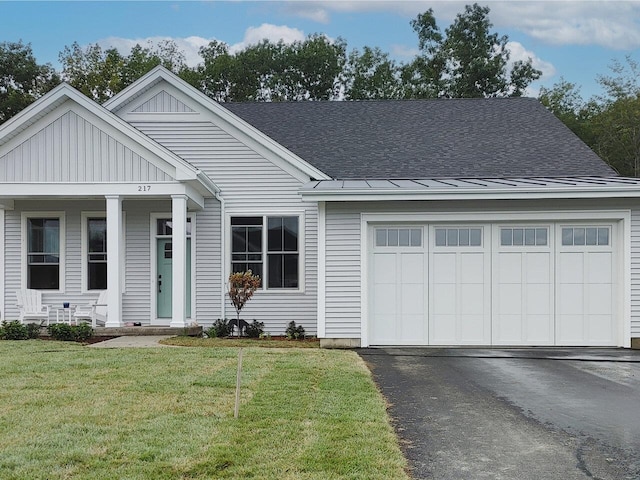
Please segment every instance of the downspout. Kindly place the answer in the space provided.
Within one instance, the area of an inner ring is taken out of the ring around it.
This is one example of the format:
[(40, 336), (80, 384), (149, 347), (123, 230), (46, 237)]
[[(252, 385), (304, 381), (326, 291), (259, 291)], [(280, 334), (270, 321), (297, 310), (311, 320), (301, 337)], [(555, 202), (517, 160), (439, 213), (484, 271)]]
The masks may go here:
[(225, 206), (225, 201), (219, 190), (214, 193), (216, 199), (220, 202), (220, 218), (221, 222), (220, 226), (221, 242), (220, 248), (221, 252), (221, 290), (220, 295), (221, 303), (220, 318), (225, 319), (226, 281), (227, 277), (226, 272), (227, 267), (226, 256), (226, 229)]

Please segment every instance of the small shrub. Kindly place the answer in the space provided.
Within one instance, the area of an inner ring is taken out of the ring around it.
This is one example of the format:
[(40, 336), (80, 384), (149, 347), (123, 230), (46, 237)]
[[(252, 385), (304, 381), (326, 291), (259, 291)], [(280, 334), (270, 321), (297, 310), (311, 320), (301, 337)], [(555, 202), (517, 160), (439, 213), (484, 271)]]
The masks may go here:
[(0, 338), (7, 340), (25, 340), (29, 338), (28, 330), (26, 325), (24, 325), (17, 320), (9, 322), (3, 321), (1, 325)]
[(90, 338), (93, 334), (93, 330), (91, 326), (85, 323), (75, 326), (70, 325), (63, 323), (49, 325), (47, 328), (51, 336), (55, 339), (61, 341), (72, 341), (83, 342)]
[(30, 324), (26, 324), (27, 335), (29, 339), (35, 339), (39, 337), (42, 324), (32, 323), (28, 323)]
[(247, 324), (244, 330), (246, 336), (250, 338), (260, 338), (264, 331), (264, 323), (253, 320), (252, 324)]
[(205, 332), (207, 337), (211, 338), (226, 337), (230, 335), (232, 331), (233, 327), (229, 325), (228, 319), (217, 319), (212, 326), (208, 328)]
[(305, 338), (305, 331), (304, 327), (300, 326), (296, 326), (295, 321), (291, 321), (288, 326), (285, 332), (287, 338), (295, 340)]

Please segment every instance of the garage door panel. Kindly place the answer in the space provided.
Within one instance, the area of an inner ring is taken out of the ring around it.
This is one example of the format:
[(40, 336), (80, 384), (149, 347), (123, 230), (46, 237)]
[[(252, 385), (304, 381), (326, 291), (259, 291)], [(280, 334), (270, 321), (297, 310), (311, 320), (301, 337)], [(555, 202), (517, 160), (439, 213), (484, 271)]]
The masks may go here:
[(497, 275), (499, 272), (499, 280), (501, 284), (514, 283), (521, 284), (522, 276), (522, 264), (521, 253), (507, 253), (500, 252), (498, 259), (498, 265), (496, 273)]
[(551, 285), (548, 283), (545, 284), (542, 283), (538, 284), (529, 284), (527, 287), (527, 295), (526, 312), (530, 315), (550, 315), (552, 312), (552, 296)]
[(611, 315), (587, 315), (587, 322), (588, 334), (587, 338), (590, 344), (609, 345), (614, 341), (613, 334), (614, 329), (612, 324), (613, 320)]
[(587, 283), (612, 283), (612, 252), (593, 252), (588, 255), (586, 259), (587, 279)]
[(433, 255), (432, 265), (434, 282), (441, 284), (454, 284), (456, 281), (456, 255), (453, 253), (439, 253)]
[(401, 280), (403, 284), (415, 283), (424, 284), (425, 280), (424, 257), (422, 253), (417, 254), (411, 253), (401, 253)]
[(395, 317), (396, 313), (396, 307), (397, 303), (396, 298), (396, 284), (376, 284), (374, 287), (374, 295), (373, 299), (374, 303), (374, 310), (377, 314), (393, 316)]
[(522, 307), (522, 288), (520, 284), (499, 284), (499, 315), (520, 315)]
[(611, 312), (612, 298), (612, 286), (609, 284), (592, 284), (584, 286), (587, 293), (587, 310), (589, 314), (606, 315), (610, 316)]
[(558, 321), (557, 330), (556, 344), (561, 346), (570, 345), (582, 345), (584, 341), (584, 315), (566, 314), (568, 315), (562, 315), (562, 319), (559, 323)]
[(550, 321), (550, 315), (541, 315), (531, 314), (526, 317), (526, 321), (525, 328), (526, 334), (524, 338), (525, 342), (531, 345), (553, 345), (554, 341), (554, 336), (553, 325)]
[(375, 272), (374, 281), (375, 283), (396, 284), (397, 280), (396, 275), (396, 253), (376, 253), (373, 258), (374, 265), (373, 266)]
[(558, 304), (559, 306), (558, 311), (561, 317), (572, 314), (582, 315), (584, 312), (584, 299), (583, 294), (584, 289), (582, 284), (578, 283), (572, 284), (562, 284), (559, 286), (558, 299)]
[(484, 315), (479, 315), (475, 314), (469, 315), (463, 314), (459, 316), (461, 321), (460, 328), (460, 334), (459, 336), (463, 344), (483, 345), (486, 341), (485, 336), (485, 319)]
[(519, 314), (499, 314), (494, 320), (494, 343), (501, 344), (518, 344), (521, 342), (522, 334), (522, 328), (521, 315)]
[(456, 310), (456, 284), (436, 284), (432, 286), (433, 294), (431, 302), (435, 315), (446, 314), (454, 315)]
[(460, 285), (460, 305), (459, 310), (462, 315), (475, 315), (479, 313), (481, 314), (484, 312), (485, 300), (485, 291), (486, 287), (483, 282), (480, 284), (464, 284)]
[(484, 252), (478, 253), (465, 252), (460, 254), (459, 258), (461, 275), (460, 276), (459, 282), (463, 284), (485, 284), (484, 269), (485, 256)]
[(529, 284), (550, 284), (551, 253), (547, 252), (528, 252), (525, 258), (526, 262), (526, 282)]
[(424, 290), (424, 286), (422, 283), (411, 284), (407, 283), (402, 286), (400, 295), (401, 297), (400, 305), (403, 318), (407, 315), (424, 315), (425, 311), (424, 305), (426, 296)]
[(564, 252), (560, 254), (560, 283), (583, 283), (584, 279), (584, 267), (583, 252)]
[(433, 316), (433, 320), (430, 324), (430, 344), (453, 345), (457, 343), (455, 338), (456, 330), (456, 315), (437, 314)]

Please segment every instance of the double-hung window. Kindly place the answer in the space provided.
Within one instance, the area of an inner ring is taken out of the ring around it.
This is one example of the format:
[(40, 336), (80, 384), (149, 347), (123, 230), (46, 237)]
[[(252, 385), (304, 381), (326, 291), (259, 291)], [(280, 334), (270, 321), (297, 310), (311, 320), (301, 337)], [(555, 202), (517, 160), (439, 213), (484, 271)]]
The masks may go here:
[(26, 222), (27, 246), (26, 271), (26, 288), (39, 289), (60, 290), (60, 272), (61, 264), (60, 260), (61, 242), (61, 222), (59, 217), (27, 217)]
[(299, 216), (253, 216), (251, 217), (231, 217), (231, 271), (235, 273), (249, 270), (262, 278), (262, 287), (266, 289), (300, 289), (300, 247)]

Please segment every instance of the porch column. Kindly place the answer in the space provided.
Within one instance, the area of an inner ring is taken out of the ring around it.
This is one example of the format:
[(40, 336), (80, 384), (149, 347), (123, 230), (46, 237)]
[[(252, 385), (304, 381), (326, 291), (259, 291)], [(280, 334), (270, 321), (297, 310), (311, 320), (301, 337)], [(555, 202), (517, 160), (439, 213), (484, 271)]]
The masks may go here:
[(172, 319), (170, 323), (170, 327), (184, 327), (186, 324), (186, 263), (187, 252), (186, 245), (187, 195), (172, 195)]
[(122, 312), (121, 299), (122, 285), (121, 266), (124, 262), (121, 258), (123, 251), (121, 243), (122, 235), (122, 198), (118, 195), (106, 195), (107, 237), (107, 297), (108, 299), (106, 327), (121, 327)]

